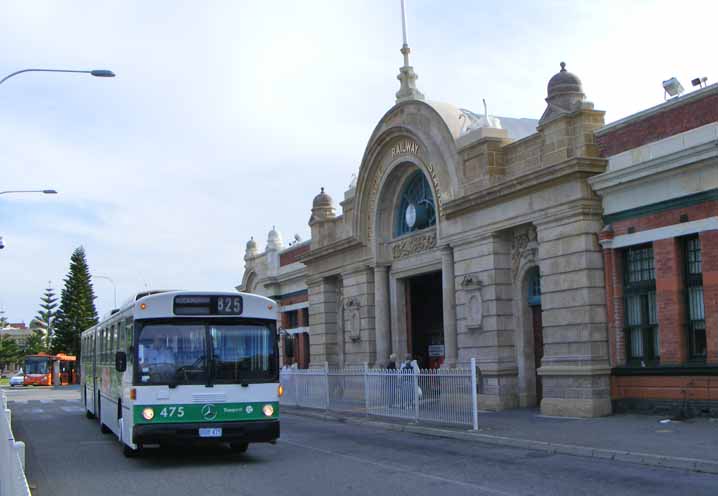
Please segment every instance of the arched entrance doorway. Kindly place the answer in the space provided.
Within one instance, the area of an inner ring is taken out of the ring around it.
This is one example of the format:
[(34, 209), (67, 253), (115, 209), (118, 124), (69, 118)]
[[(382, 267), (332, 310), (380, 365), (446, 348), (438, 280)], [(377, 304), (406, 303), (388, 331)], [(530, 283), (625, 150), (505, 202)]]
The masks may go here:
[(540, 406), (543, 392), (541, 376), (538, 374), (538, 370), (541, 366), (541, 361), (543, 357), (543, 338), (542, 317), (541, 298), (540, 273), (538, 267), (534, 267), (527, 273), (527, 302), (530, 310), (531, 324), (531, 328), (533, 336), (533, 349), (535, 369), (534, 367), (536, 390), (536, 404)]

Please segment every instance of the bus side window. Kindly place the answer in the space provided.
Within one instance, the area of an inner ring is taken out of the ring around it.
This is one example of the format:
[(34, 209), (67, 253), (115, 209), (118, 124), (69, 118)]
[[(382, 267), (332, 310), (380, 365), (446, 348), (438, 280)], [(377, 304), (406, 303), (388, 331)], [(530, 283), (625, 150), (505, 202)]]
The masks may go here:
[(131, 318), (126, 320), (125, 328), (126, 336), (126, 351), (128, 358), (128, 362), (133, 365), (133, 355), (134, 357), (133, 349), (133, 340), (134, 336), (133, 327), (133, 321)]

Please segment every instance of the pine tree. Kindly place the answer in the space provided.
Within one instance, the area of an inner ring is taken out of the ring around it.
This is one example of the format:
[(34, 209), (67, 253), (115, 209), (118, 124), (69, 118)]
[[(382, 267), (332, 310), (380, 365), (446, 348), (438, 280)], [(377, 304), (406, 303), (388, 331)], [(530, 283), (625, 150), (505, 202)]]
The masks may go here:
[(64, 280), (65, 286), (61, 292), (60, 306), (55, 318), (54, 327), (54, 335), (52, 341), (52, 352), (57, 353), (62, 352), (78, 356), (80, 351), (80, 333), (97, 323), (97, 314), (94, 302), (95, 297), (91, 282), (90, 274), (83, 247), (79, 247), (72, 253), (69, 273)]
[(44, 294), (41, 299), (40, 309), (36, 315), (35, 320), (41, 327), (45, 335), (45, 339), (44, 348), (49, 349), (51, 345), (54, 325), (57, 312), (57, 298), (50, 282), (49, 282)]

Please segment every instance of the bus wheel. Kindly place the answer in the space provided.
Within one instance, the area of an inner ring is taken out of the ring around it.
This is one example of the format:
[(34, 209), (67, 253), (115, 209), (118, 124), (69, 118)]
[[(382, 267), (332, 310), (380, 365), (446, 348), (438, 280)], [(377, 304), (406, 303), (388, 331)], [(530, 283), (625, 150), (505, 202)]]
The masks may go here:
[(230, 447), (234, 452), (239, 453), (243, 453), (247, 451), (248, 447), (248, 443), (236, 442), (232, 442), (231, 444), (230, 442)]
[(141, 454), (142, 446), (138, 444), (138, 448), (134, 449), (129, 446), (125, 444), (123, 446), (123, 453), (125, 457), (129, 458), (133, 458), (138, 456)]

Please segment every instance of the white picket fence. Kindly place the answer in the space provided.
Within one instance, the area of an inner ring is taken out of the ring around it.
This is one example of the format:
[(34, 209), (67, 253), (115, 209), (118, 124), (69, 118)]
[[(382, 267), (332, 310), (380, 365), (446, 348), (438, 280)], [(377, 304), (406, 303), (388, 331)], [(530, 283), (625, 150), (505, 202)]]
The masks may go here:
[(4, 392), (0, 389), (0, 496), (30, 496), (30, 490), (24, 473), (25, 455), (25, 445), (21, 442), (15, 441), (11, 426), (11, 413), (7, 406), (7, 399)]
[(416, 422), (427, 422), (439, 424), (466, 425), (478, 430), (477, 377), (475, 359), (466, 368), (416, 369), (402, 370), (372, 369), (365, 367), (303, 369), (282, 369), (280, 375), (280, 381), (284, 389), (284, 394), (280, 401), (281, 405), (410, 420)]

